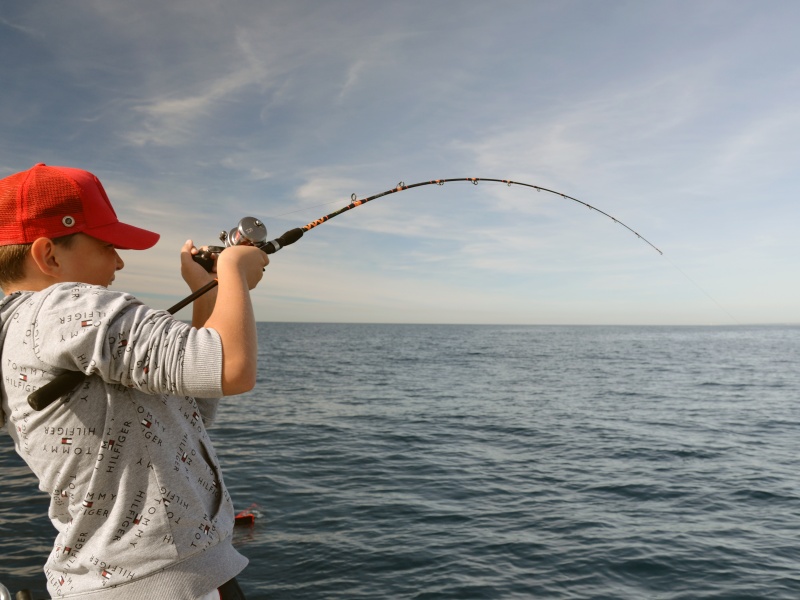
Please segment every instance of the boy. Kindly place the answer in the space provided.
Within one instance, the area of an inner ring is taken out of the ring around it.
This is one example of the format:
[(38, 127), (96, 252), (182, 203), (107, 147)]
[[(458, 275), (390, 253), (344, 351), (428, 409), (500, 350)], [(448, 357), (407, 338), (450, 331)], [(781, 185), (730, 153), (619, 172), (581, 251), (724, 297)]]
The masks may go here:
[[(233, 246), (220, 254), (215, 267), (219, 286), (195, 302), (191, 327), (162, 311), (150, 309), (128, 294), (108, 290), (123, 262), (117, 250), (152, 248), (159, 235), (119, 222), (98, 178), (83, 170), (41, 164), (0, 180), (0, 285), (6, 295), (0, 302), (2, 390), (0, 419), (5, 418), (16, 449), (39, 479), (39, 488), (51, 495), (49, 515), (59, 534), (44, 569), (53, 598), (84, 598), (101, 600), (243, 598), (234, 578), (248, 563), (231, 545), (234, 512), (206, 428), (215, 415), (219, 397), (253, 389), (256, 375), (256, 331), (249, 291), (258, 284), (269, 258), (255, 247)], [(26, 396), (66, 370), (81, 371), (88, 376), (75, 390), (38, 413), (29, 407)], [(181, 275), (194, 292), (213, 278), (190, 258), (197, 250), (189, 239), (181, 250)]]

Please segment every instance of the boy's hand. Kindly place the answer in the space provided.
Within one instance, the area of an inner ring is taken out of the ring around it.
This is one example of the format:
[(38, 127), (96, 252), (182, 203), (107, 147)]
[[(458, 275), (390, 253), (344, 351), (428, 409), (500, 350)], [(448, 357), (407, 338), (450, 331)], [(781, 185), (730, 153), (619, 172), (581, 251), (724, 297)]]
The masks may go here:
[(237, 274), (245, 280), (249, 289), (254, 289), (261, 279), (265, 268), (269, 263), (268, 255), (260, 249), (253, 246), (242, 246), (229, 246), (217, 257), (217, 272), (220, 283), (225, 278)]
[[(212, 273), (207, 272), (203, 267), (192, 259), (192, 256), (197, 254), (199, 250), (194, 245), (191, 239), (186, 241), (181, 249), (181, 275), (192, 291), (196, 291), (211, 281), (215, 279), (214, 274), (216, 267), (212, 268)], [(211, 255), (216, 258), (219, 255)]]

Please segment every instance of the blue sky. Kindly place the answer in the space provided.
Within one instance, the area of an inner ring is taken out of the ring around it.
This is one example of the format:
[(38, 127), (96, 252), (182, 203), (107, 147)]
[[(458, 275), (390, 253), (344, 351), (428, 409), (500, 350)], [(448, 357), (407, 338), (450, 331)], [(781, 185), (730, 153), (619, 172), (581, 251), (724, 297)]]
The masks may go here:
[(376, 200), (309, 231), (298, 243), (275, 254), (254, 299), (258, 319), (276, 321), (624, 324), (800, 323), (798, 275), (800, 89), (800, 4), (795, 2), (677, 1), (410, 1), (104, 0), (60, 2), (0, 0), (1, 137), (0, 176), (20, 171), (37, 162), (83, 167), (101, 177), (121, 219), (161, 232), (163, 240), (151, 251), (123, 253), (126, 265), (114, 284), (163, 309), (187, 294), (178, 272), (177, 250), (187, 237), (205, 245), (249, 214), (264, 219), (272, 238), (347, 204), (353, 192), (362, 198), (406, 182), (459, 177), (507, 178), (551, 188), (583, 200), (619, 218), (663, 250), (663, 256), (606, 217), (556, 196), (497, 184), (429, 186)]

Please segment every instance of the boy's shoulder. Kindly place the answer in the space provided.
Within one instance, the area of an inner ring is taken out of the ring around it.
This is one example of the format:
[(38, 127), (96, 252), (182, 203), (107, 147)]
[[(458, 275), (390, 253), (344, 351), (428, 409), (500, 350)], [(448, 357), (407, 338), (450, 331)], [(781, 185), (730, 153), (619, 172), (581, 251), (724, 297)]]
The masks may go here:
[(43, 290), (32, 293), (29, 297), (34, 304), (41, 304), (41, 308), (50, 309), (86, 305), (96, 306), (101, 305), (112, 305), (120, 307), (132, 304), (141, 304), (134, 296), (126, 292), (111, 290), (102, 286), (76, 282), (69, 282), (55, 284)]
[(85, 326), (91, 324), (96, 327), (100, 320), (120, 314), (133, 307), (143, 307), (142, 303), (134, 296), (126, 292), (111, 290), (101, 286), (74, 282), (55, 284), (43, 290), (32, 292), (28, 291), (18, 292), (4, 297), (0, 303), (0, 321), (3, 325), (4, 335), (11, 322), (16, 321), (23, 325), (35, 322), (39, 330), (74, 321)]
[(30, 299), (34, 292), (20, 291), (3, 296), (0, 300), (0, 325), (5, 332), (6, 326), (18, 309)]

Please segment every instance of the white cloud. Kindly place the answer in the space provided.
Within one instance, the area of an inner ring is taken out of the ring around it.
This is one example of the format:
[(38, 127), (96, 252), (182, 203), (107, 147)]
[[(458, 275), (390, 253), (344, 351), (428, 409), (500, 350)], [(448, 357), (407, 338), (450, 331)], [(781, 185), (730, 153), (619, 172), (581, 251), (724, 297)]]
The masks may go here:
[(0, 17), (0, 25), (17, 31), (30, 36), (34, 36), (38, 34), (37, 30), (33, 28), (21, 25), (13, 22), (5, 18)]
[(295, 189), (295, 196), (304, 204), (316, 204), (322, 202), (330, 202), (337, 198), (345, 198), (348, 204), (353, 190), (358, 186), (359, 182), (352, 178), (321, 175), (319, 176), (311, 176), (307, 181)]
[[(173, 2), (94, 0), (70, 6), (31, 0), (4, 14), (0, 27), (15, 40), (12, 50), (34, 62), (6, 61), (0, 68), (8, 85), (0, 102), (5, 125), (0, 163), (19, 171), (35, 155), (55, 164), (96, 165), (121, 218), (164, 233), (162, 260), (130, 259), (134, 286), (177, 295), (181, 284), (165, 256), (187, 236), (207, 244), (244, 214), (303, 223), (346, 205), (354, 192), (362, 198), (393, 186), (432, 177), (504, 177), (564, 192), (621, 219), (682, 264), (689, 263), (703, 282), (719, 277), (720, 286), (756, 307), (755, 288), (740, 291), (742, 279), (759, 280), (763, 297), (796, 297), (785, 275), (795, 242), (787, 242), (797, 218), (795, 163), (800, 114), (794, 106), (797, 38), (791, 26), (798, 11), (787, 4), (768, 11), (721, 2), (694, 8), (632, 3), (622, 12), (586, 5), (503, 2), (502, 6), (458, 3), (345, 3), (179, 0)], [(536, 320), (515, 294), (535, 296), (543, 312), (561, 302), (588, 320), (599, 308), (565, 298), (576, 286), (605, 298), (632, 278), (663, 293), (662, 305), (686, 296), (646, 270), (661, 257), (609, 220), (557, 196), (495, 184), (454, 183), (391, 195), (338, 217), (274, 259), (270, 300), (279, 303), (281, 316), (346, 315), (348, 294), (373, 318), (423, 314), (448, 316), (446, 306), (461, 306), (465, 315), (487, 315), (488, 306)], [(490, 279), (498, 293), (482, 290)], [(616, 301), (630, 309), (635, 300)]]
[(741, 123), (727, 134), (717, 138), (714, 143), (715, 147), (708, 160), (709, 178), (716, 180), (725, 180), (734, 185), (750, 185), (795, 171), (800, 154), (797, 145), (797, 140), (800, 135), (800, 111), (793, 102), (769, 113), (752, 115), (747, 121)]
[(199, 89), (195, 93), (173, 97), (171, 92), (164, 96), (144, 100), (131, 108), (143, 117), (136, 130), (129, 131), (125, 136), (131, 143), (141, 146), (151, 144), (166, 146), (180, 146), (197, 137), (196, 129), (200, 120), (212, 120), (221, 103), (226, 99), (233, 97), (250, 87), (263, 82), (265, 75), (262, 68), (258, 64), (241, 66), (216, 78), (204, 78), (201, 85), (194, 84)]

